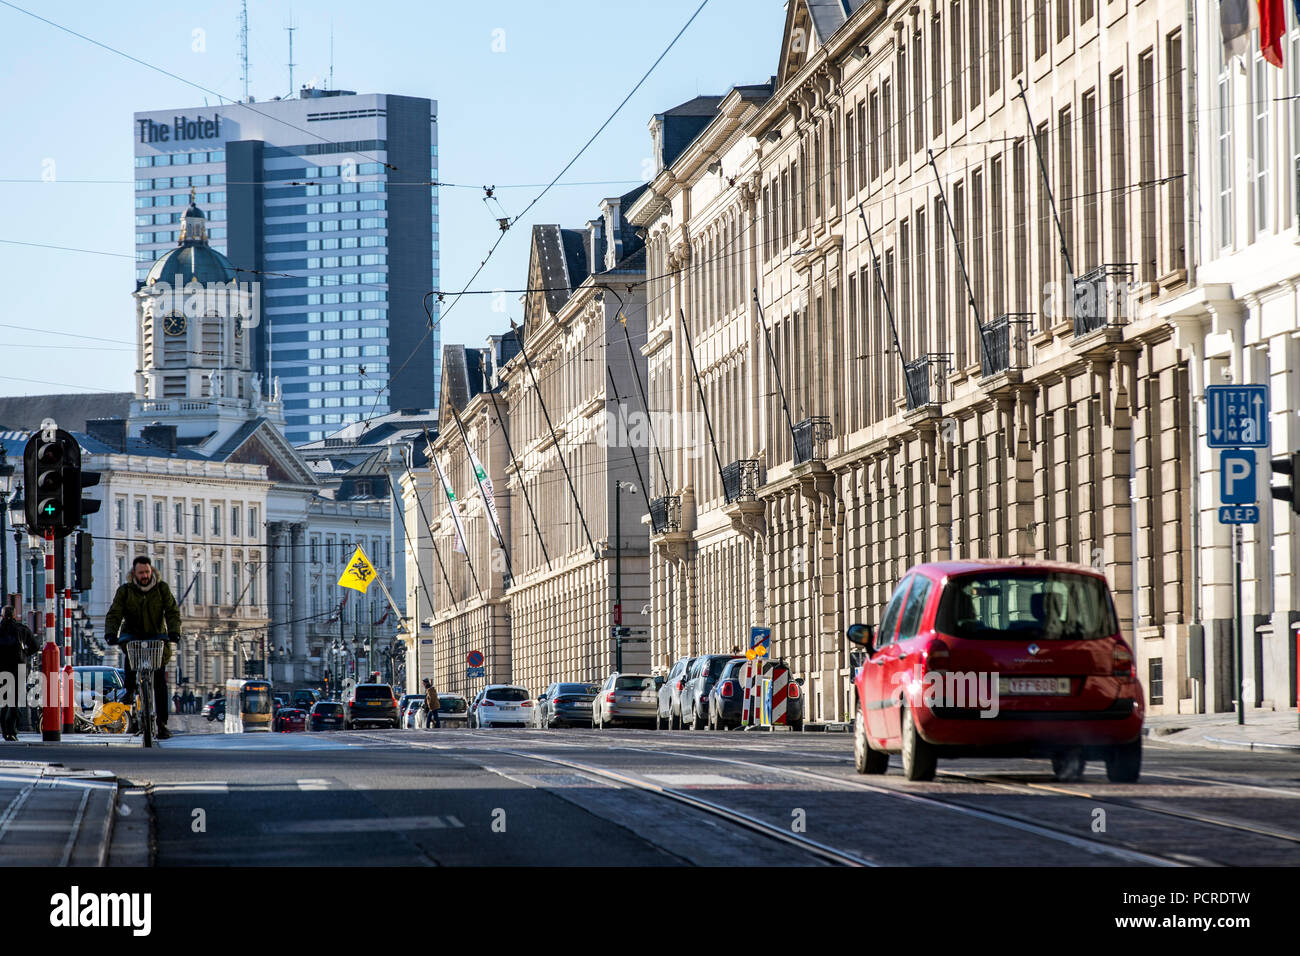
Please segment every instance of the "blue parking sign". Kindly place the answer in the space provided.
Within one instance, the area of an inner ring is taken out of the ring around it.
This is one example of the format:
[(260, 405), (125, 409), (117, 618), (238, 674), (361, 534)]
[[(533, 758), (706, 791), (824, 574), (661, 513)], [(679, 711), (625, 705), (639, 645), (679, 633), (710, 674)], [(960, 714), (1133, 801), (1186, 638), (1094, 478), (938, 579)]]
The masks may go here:
[(1255, 454), (1253, 450), (1233, 449), (1226, 449), (1221, 453), (1220, 470), (1220, 500), (1223, 505), (1254, 505), (1257, 501), (1256, 489)]

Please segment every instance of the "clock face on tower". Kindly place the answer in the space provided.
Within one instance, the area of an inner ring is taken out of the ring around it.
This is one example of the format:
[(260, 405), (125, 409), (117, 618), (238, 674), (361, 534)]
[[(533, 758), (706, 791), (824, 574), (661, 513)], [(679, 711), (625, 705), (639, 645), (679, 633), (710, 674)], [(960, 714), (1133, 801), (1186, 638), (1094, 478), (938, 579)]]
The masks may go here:
[(167, 335), (179, 335), (184, 334), (186, 327), (186, 320), (183, 315), (173, 314), (165, 317), (163, 321), (163, 326), (164, 330)]

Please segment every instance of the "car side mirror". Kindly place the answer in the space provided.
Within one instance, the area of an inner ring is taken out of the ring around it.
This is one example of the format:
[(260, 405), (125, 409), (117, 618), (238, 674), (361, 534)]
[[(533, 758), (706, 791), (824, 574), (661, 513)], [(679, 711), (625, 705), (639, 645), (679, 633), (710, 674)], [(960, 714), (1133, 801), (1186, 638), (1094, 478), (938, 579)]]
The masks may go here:
[(795, 679), (795, 683), (801, 687), (804, 683), (804, 677), (799, 677)]
[(654, 680), (656, 688), (662, 687), (665, 682), (665, 677), (662, 675), (657, 675)]
[(869, 651), (873, 650), (875, 635), (873, 626), (862, 624), (854, 624), (849, 626), (846, 632), (849, 641), (865, 648)]

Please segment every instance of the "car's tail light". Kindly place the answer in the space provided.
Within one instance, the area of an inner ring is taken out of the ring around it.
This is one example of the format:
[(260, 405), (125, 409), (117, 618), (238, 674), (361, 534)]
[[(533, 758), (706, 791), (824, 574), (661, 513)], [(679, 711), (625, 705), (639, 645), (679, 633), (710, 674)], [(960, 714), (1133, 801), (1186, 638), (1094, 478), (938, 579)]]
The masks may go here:
[(949, 668), (950, 660), (950, 650), (944, 642), (936, 639), (928, 643), (926, 654), (926, 671), (943, 671)]
[(679, 693), (682, 691), (684, 684), (684, 680), (679, 679), (676, 685), (676, 689)]
[(792, 681), (788, 683), (787, 698), (790, 699), (797, 699), (800, 695), (800, 686)]
[(522, 707), (533, 707), (533, 701), (529, 700), (525, 700), (519, 705)]
[(1117, 642), (1114, 647), (1113, 655), (1112, 672), (1113, 676), (1132, 677), (1133, 656), (1130, 650), (1124, 645)]
[(554, 704), (566, 703), (570, 703), (570, 699), (561, 697), (557, 697), (553, 698), (551, 702)]
[(608, 702), (613, 703), (615, 699), (615, 694), (613, 690), (607, 692), (605, 696), (605, 701)]
[(720, 696), (727, 698), (733, 697), (733, 681), (727, 681), (722, 684), (720, 691)]

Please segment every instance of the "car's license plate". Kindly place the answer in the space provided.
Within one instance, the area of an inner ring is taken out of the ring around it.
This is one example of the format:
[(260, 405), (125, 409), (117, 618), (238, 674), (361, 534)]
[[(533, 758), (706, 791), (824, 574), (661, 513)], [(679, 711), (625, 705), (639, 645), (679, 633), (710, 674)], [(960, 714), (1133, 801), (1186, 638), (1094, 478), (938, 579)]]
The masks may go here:
[(367, 706), (383, 706), (383, 701), (370, 701)]
[(1070, 692), (1070, 677), (1000, 677), (999, 682), (999, 694), (1018, 695), (1068, 696)]

